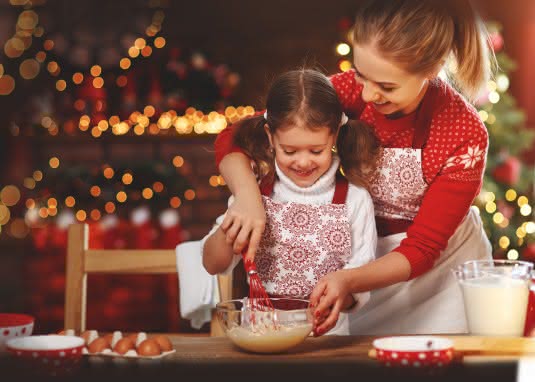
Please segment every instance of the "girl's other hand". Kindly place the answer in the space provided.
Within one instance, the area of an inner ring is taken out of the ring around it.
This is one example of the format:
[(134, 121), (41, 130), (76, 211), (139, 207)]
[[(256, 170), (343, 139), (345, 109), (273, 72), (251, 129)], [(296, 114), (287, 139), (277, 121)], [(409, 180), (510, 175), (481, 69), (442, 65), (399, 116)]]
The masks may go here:
[(233, 251), (238, 254), (243, 252), (247, 248), (245, 255), (245, 259), (253, 261), (264, 231), (266, 222), (266, 216), (262, 201), (255, 198), (251, 198), (241, 195), (240, 197), (236, 197), (233, 203), (228, 209), (221, 227), (226, 236), (226, 240), (228, 244), (233, 246)]

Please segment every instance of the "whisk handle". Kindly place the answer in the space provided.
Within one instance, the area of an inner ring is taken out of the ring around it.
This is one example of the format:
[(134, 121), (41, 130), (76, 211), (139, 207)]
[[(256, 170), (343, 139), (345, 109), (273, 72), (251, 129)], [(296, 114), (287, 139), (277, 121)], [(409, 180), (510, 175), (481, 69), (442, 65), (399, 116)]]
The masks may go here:
[(256, 274), (257, 272), (257, 270), (256, 265), (254, 261), (246, 260), (244, 258), (244, 266), (246, 271), (249, 275)]

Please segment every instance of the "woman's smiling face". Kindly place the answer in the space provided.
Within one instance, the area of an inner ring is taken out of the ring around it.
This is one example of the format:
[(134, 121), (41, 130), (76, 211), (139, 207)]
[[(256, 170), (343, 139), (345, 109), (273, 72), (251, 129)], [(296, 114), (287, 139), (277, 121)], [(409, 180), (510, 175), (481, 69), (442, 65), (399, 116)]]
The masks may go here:
[(365, 102), (370, 103), (375, 107), (377, 111), (385, 115), (398, 114), (407, 114), (415, 110), (418, 106), (424, 95), (428, 85), (428, 76), (423, 74), (419, 75), (411, 74), (406, 71), (391, 61), (386, 59), (372, 44), (354, 44), (354, 65), (356, 73), (356, 80), (363, 85), (362, 97)]

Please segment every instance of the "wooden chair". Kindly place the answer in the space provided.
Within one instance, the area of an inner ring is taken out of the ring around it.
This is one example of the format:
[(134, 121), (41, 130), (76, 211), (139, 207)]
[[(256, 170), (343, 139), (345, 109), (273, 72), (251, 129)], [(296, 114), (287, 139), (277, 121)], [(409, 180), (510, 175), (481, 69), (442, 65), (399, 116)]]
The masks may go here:
[[(89, 235), (89, 226), (85, 224), (74, 224), (69, 227), (66, 266), (65, 308), (64, 329), (74, 329), (78, 334), (86, 329), (86, 305), (87, 273), (128, 274), (157, 274), (176, 273), (176, 255), (174, 249), (164, 250), (124, 250), (88, 249)], [(218, 275), (218, 284), (221, 300), (231, 299), (232, 294), (232, 275), (224, 276)], [(223, 336), (223, 330), (216, 318), (213, 313), (210, 328), (210, 336)]]

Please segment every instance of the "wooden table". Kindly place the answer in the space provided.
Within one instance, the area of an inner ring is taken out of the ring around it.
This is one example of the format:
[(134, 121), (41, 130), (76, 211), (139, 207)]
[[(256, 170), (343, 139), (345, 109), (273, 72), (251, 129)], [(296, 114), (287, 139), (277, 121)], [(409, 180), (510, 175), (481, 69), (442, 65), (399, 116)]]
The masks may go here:
[[(94, 381), (111, 380), (117, 382), (138, 380), (146, 382), (157, 382), (165, 380), (182, 381), (246, 381), (250, 382), (313, 381), (374, 381), (383, 380), (408, 381), (471, 381), (497, 381), (504, 382), (516, 380), (517, 359), (510, 358), (497, 362), (493, 358), (486, 362), (472, 362), (468, 363), (457, 360), (447, 367), (431, 371), (419, 369), (391, 369), (382, 366), (368, 355), (375, 337), (353, 336), (325, 336), (318, 338), (310, 338), (286, 354), (264, 355), (244, 352), (237, 348), (225, 337), (197, 337), (168, 334), (177, 352), (157, 361), (143, 362), (105, 357), (85, 357), (82, 367), (76, 375), (76, 380), (88, 380)], [(9, 376), (16, 377), (19, 370), (12, 366), (8, 358), (3, 356), (0, 360), (0, 370), (2, 377)]]

